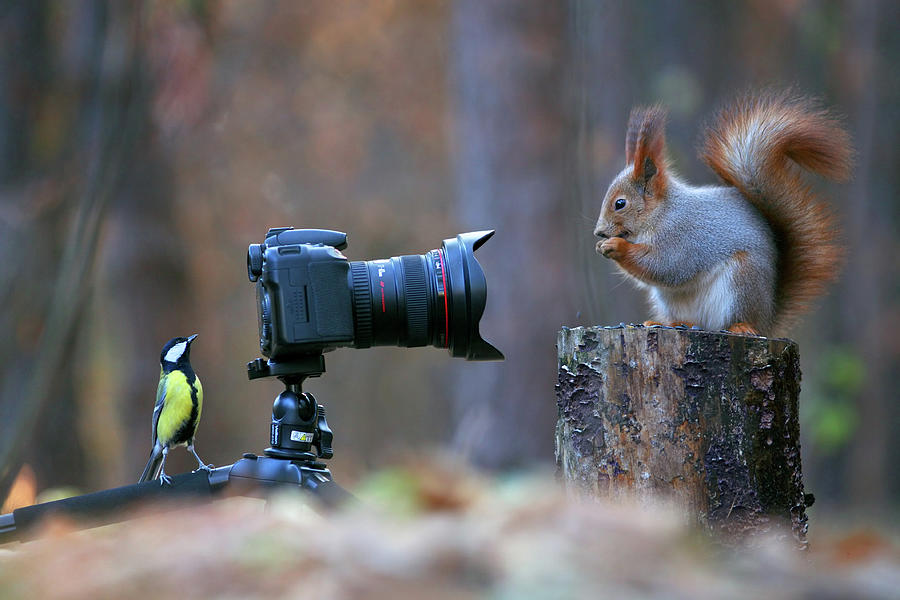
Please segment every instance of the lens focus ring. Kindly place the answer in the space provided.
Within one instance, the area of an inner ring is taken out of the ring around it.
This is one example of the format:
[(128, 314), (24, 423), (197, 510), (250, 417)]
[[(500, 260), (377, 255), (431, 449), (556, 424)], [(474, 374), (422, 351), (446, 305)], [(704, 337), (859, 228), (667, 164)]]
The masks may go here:
[(428, 312), (426, 278), (424, 263), (424, 257), (420, 255), (406, 255), (400, 257), (403, 274), (403, 285), (406, 296), (406, 305), (407, 335), (406, 346), (410, 347), (427, 345), (429, 340), (428, 335)]
[(353, 297), (355, 316), (355, 348), (366, 348), (371, 347), (373, 336), (372, 297), (369, 281), (368, 269), (365, 262), (361, 261), (350, 262), (353, 287)]

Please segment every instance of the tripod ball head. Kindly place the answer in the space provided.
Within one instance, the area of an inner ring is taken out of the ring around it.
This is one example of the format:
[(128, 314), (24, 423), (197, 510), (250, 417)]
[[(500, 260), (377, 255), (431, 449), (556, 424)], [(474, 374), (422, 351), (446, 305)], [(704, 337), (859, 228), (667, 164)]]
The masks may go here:
[[(277, 396), (273, 406), (270, 439), (271, 447), (265, 451), (270, 456), (300, 460), (313, 461), (317, 458), (331, 458), (333, 454), (332, 445), (333, 434), (325, 419), (325, 410), (310, 393), (301, 391), (299, 384), (285, 382), (286, 389)], [(315, 453), (311, 452), (315, 445)]]

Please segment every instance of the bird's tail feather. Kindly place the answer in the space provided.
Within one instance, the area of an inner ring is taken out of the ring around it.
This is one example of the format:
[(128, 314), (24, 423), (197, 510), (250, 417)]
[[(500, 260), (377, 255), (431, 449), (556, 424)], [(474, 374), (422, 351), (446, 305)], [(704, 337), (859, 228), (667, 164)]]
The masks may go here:
[(149, 481), (157, 478), (162, 464), (163, 454), (159, 445), (154, 445), (154, 447), (147, 463), (138, 483)]

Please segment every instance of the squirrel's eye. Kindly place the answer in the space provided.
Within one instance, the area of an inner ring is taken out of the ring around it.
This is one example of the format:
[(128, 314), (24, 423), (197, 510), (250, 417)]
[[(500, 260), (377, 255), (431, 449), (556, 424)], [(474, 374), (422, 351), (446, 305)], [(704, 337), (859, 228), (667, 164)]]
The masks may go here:
[(614, 206), (616, 210), (620, 210), (626, 206), (626, 201), (624, 198), (620, 198), (615, 201), (615, 202)]

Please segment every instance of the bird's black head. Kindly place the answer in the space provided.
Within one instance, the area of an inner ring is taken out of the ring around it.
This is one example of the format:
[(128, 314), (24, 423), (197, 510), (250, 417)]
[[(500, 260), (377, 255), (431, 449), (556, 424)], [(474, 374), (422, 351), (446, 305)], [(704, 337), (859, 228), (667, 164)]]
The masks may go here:
[(160, 357), (160, 363), (164, 366), (182, 365), (189, 364), (190, 356), (190, 348), (192, 341), (197, 337), (197, 333), (188, 337), (177, 337), (172, 339), (164, 345)]

